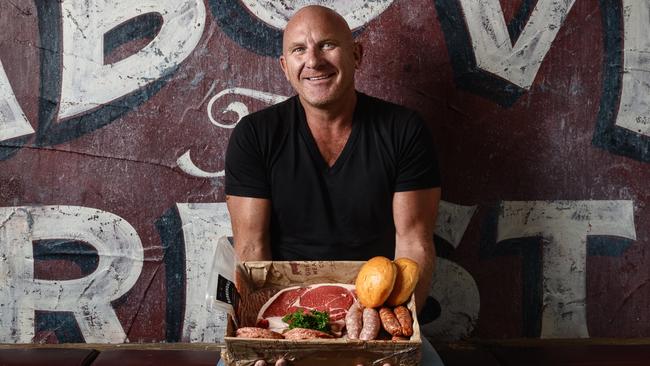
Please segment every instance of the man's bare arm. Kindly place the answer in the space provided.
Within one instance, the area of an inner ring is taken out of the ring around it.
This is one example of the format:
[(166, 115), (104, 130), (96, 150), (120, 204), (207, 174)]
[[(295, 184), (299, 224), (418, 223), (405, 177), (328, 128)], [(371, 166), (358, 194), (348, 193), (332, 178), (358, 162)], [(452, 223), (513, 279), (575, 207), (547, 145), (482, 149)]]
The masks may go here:
[(420, 277), (415, 292), (416, 304), (418, 311), (422, 309), (429, 292), (435, 267), (436, 254), (433, 239), (435, 224), (441, 192), (440, 188), (433, 188), (421, 190), (401, 192), (395, 192), (393, 200), (393, 212), (396, 231), (396, 243), (395, 258), (407, 257), (417, 262), (420, 267)]
[(235, 252), (239, 261), (247, 261), (272, 260), (270, 245), (270, 228), (271, 206), (270, 200), (257, 198), (234, 196), (226, 196), (226, 200), (231, 219), (233, 232)]

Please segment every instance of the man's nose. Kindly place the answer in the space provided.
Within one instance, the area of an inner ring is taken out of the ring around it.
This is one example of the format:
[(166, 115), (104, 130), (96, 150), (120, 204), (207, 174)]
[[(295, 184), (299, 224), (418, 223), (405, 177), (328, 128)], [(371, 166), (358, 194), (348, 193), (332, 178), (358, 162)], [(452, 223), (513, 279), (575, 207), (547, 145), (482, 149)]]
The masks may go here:
[(308, 49), (306, 57), (306, 66), (310, 68), (315, 68), (319, 67), (322, 63), (323, 59), (322, 58), (322, 53), (320, 49), (316, 47)]

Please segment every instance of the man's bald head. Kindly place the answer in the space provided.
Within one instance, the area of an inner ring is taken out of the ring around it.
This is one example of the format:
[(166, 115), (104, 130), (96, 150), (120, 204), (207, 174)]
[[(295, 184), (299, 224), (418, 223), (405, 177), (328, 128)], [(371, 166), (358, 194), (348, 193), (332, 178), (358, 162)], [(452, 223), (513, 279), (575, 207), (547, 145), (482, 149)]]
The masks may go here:
[(339, 110), (344, 107), (353, 110), (356, 99), (356, 93), (354, 87), (354, 76), (362, 58), (362, 48), (360, 44), (354, 42), (350, 29), (344, 18), (333, 10), (322, 6), (312, 6), (301, 8), (288, 22), (283, 35), (283, 51), (279, 61), (287, 79), (297, 92), (303, 105), (321, 109)]
[(353, 43), (352, 33), (346, 20), (338, 13), (332, 9), (324, 6), (316, 5), (309, 5), (298, 10), (287, 23), (283, 33), (283, 50), (285, 50), (287, 46), (287, 35), (291, 33), (296, 27), (299, 27), (304, 24), (308, 24), (317, 21), (326, 23), (338, 32), (344, 37), (346, 42)]

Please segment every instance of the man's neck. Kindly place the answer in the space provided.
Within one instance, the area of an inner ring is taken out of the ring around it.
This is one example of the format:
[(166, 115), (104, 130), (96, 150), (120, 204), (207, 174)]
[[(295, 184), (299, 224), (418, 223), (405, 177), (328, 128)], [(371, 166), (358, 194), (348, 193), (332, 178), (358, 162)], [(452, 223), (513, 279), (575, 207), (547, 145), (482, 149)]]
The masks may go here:
[(351, 126), (357, 101), (357, 95), (355, 90), (352, 90), (349, 97), (344, 98), (342, 103), (338, 105), (324, 107), (322, 108), (315, 107), (301, 101), (309, 127), (313, 131), (314, 129), (321, 130), (342, 129), (346, 129)]
[(324, 161), (329, 167), (333, 166), (343, 150), (351, 133), (352, 129), (353, 116), (357, 101), (356, 91), (352, 90), (349, 96), (341, 99), (343, 102), (336, 106), (329, 106), (326, 108), (317, 108), (301, 102), (305, 111), (308, 126)]

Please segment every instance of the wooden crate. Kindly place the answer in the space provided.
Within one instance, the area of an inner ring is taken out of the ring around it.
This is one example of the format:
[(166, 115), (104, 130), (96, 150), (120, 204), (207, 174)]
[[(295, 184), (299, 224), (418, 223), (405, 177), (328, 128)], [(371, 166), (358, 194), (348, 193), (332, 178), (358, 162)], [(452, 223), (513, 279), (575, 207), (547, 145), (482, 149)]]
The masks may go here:
[[(229, 320), (222, 357), (226, 364), (239, 366), (252, 365), (255, 360), (263, 359), (271, 364), (280, 357), (284, 357), (291, 361), (291, 365), (309, 365), (356, 364), (360, 363), (369, 365), (373, 363), (380, 365), (384, 362), (389, 362), (393, 365), (419, 366), (421, 342), (419, 323), (414, 315), (413, 336), (408, 340), (403, 341), (381, 340), (365, 341), (341, 339), (293, 340), (258, 339), (244, 339), (235, 337), (236, 326), (232, 318)], [(262, 289), (269, 295), (283, 288), (299, 285), (307, 285), (323, 283), (337, 283), (354, 284), (358, 271), (364, 262), (348, 261), (306, 261), (304, 262), (247, 262), (240, 266), (238, 273), (237, 286), (243, 302), (254, 293), (259, 294)], [(240, 313), (240, 318), (254, 318), (259, 310), (251, 308)], [(416, 314), (414, 298), (407, 305), (412, 314)]]

